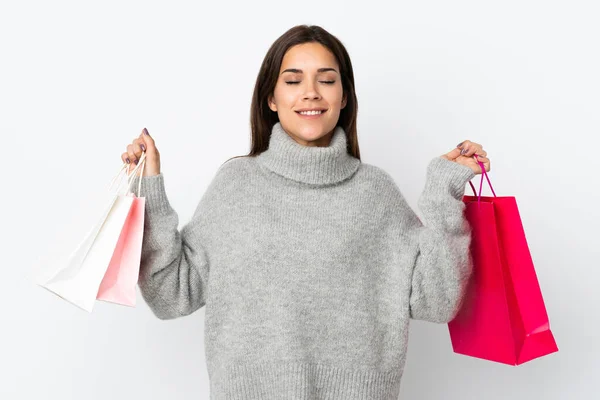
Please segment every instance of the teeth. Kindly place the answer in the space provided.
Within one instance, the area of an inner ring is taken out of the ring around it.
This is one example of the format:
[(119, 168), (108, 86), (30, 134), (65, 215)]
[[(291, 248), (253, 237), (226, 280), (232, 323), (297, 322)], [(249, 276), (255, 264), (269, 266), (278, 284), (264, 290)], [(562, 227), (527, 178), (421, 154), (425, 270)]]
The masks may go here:
[(320, 114), (323, 112), (321, 111), (302, 111), (304, 112), (300, 112), (300, 114), (305, 115), (315, 115)]

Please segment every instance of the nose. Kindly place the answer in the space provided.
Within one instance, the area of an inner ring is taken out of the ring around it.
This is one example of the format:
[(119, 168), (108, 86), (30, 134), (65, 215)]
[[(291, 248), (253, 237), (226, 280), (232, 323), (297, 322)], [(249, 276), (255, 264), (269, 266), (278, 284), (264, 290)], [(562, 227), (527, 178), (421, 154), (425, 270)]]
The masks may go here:
[(316, 91), (315, 86), (314, 84), (309, 82), (306, 87), (306, 90), (303, 97), (305, 99), (320, 99), (320, 94)]

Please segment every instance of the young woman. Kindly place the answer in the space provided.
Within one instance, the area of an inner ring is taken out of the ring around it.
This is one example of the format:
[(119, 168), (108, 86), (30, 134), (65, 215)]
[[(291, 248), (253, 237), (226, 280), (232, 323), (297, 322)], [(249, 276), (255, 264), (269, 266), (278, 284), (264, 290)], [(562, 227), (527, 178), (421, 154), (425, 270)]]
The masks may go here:
[(491, 163), (481, 145), (467, 140), (449, 152), (431, 160), (427, 168), (425, 187), (418, 204), (427, 223), (420, 221), (389, 174), (377, 167), (360, 161), (356, 128), (357, 106), (352, 65), (346, 49), (339, 40), (318, 26), (296, 26), (277, 39), (268, 52), (258, 75), (251, 108), (252, 141), (250, 154), (228, 160), (221, 166), (202, 197), (191, 220), (178, 232), (178, 216), (167, 199), (157, 146), (145, 128), (121, 156), (124, 162), (135, 164), (146, 153), (142, 192), (146, 200), (146, 219), (139, 284), (144, 299), (158, 319), (170, 319), (188, 315), (205, 306), (205, 355), (209, 372), (211, 399), (397, 399), (405, 359), (410, 318), (445, 323), (451, 320), (459, 308), (471, 267), (469, 252), (470, 227), (464, 217), (462, 197), (466, 183), (481, 172), (475, 154), (489, 172)]

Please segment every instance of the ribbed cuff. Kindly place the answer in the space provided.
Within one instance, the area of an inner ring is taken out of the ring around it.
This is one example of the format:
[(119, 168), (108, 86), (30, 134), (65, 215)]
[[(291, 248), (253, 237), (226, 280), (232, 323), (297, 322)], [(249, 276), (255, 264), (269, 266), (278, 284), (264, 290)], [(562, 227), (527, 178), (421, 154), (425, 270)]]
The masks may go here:
[[(140, 196), (145, 198), (145, 208), (147, 213), (152, 214), (154, 213), (161, 214), (172, 211), (172, 209), (167, 196), (164, 183), (164, 175), (161, 173), (153, 176), (146, 176), (142, 177)], [(131, 188), (132, 191), (137, 194), (138, 190), (139, 176), (133, 177), (133, 182)]]
[(428, 185), (427, 189), (437, 191), (444, 191), (447, 187), (452, 196), (460, 201), (465, 193), (465, 185), (477, 175), (471, 168), (446, 159), (442, 157), (435, 157), (429, 164), (427, 170), (427, 179)]

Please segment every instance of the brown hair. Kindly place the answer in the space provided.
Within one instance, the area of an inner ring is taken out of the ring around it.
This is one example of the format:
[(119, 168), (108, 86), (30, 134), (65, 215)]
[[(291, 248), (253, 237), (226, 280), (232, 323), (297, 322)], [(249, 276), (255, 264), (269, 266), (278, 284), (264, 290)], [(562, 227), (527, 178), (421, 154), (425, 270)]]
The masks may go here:
[(321, 27), (314, 25), (298, 25), (288, 30), (271, 45), (262, 63), (255, 85), (252, 100), (250, 117), (251, 133), (251, 149), (247, 155), (233, 157), (225, 162), (235, 158), (256, 156), (267, 149), (272, 128), (279, 120), (277, 113), (272, 111), (268, 106), (268, 99), (274, 92), (283, 58), (289, 48), (300, 44), (314, 42), (319, 43), (329, 49), (335, 57), (339, 65), (344, 96), (348, 97), (346, 105), (341, 111), (337, 125), (342, 127), (346, 133), (349, 153), (356, 158), (360, 159), (356, 122), (358, 107), (355, 90), (353, 70), (349, 54), (341, 41)]

